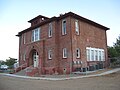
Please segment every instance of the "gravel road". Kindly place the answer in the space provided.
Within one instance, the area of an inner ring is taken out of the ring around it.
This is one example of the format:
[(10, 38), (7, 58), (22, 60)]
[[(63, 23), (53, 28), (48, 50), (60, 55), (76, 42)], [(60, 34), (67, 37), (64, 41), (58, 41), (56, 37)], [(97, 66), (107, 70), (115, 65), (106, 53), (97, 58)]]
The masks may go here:
[(55, 81), (39, 80), (35, 80), (25, 79), (12, 77), (0, 75), (0, 90), (120, 90), (120, 70), (119, 72), (103, 76), (96, 77), (86, 78), (77, 79), (71, 80)]

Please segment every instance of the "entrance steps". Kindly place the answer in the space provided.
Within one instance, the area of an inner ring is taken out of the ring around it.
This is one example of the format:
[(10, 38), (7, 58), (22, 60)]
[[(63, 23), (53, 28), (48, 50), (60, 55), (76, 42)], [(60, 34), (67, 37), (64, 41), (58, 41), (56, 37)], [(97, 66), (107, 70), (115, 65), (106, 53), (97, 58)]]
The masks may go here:
[(15, 74), (15, 75), (26, 76), (26, 69), (24, 69), (20, 71), (16, 73)]

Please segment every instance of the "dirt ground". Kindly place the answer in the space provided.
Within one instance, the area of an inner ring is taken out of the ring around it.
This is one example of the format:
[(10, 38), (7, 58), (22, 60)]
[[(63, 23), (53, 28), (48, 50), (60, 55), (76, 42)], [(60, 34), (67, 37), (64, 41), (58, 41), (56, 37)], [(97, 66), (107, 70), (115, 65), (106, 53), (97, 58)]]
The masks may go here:
[(103, 76), (95, 77), (87, 78), (75, 79), (71, 80), (55, 81), (39, 80), (35, 80), (25, 79), (12, 77), (4, 76), (0, 75), (0, 90), (120, 90), (120, 70), (119, 72)]

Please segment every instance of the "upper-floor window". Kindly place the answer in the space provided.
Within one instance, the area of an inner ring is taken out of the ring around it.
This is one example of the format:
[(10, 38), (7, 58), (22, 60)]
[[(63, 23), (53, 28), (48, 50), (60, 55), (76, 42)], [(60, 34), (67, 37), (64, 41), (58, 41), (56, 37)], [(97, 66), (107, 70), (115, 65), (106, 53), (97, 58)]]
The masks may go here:
[(52, 59), (52, 50), (49, 50), (48, 53), (48, 59)]
[(48, 37), (52, 37), (52, 23), (49, 23), (49, 26)]
[(66, 29), (66, 20), (63, 20), (62, 23), (62, 35), (63, 35), (67, 34)]
[(75, 20), (75, 31), (76, 35), (79, 35), (79, 25), (78, 20)]
[(79, 58), (80, 58), (80, 49), (78, 47), (76, 50), (76, 57)]
[(67, 49), (65, 48), (63, 48), (63, 58), (67, 58)]
[(33, 42), (36, 41), (40, 40), (40, 28), (37, 28), (33, 30), (32, 33), (32, 40)]

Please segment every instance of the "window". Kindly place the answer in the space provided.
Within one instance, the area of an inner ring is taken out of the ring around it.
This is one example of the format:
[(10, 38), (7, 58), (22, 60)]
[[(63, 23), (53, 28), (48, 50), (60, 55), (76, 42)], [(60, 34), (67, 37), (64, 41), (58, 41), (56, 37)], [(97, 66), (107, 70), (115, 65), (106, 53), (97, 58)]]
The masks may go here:
[(98, 58), (98, 50), (95, 50), (95, 59), (97, 62)]
[(87, 49), (87, 61), (90, 61), (90, 51), (91, 50)]
[(75, 22), (75, 29), (76, 35), (79, 35), (79, 24), (77, 19)]
[(91, 50), (91, 60), (94, 61), (94, 50)]
[(63, 20), (62, 23), (62, 35), (68, 34), (66, 32), (66, 20)]
[(79, 58), (80, 58), (80, 49), (78, 47), (76, 50), (76, 57)]
[(33, 41), (38, 41), (40, 38), (40, 28), (36, 28), (38, 29), (34, 29), (32, 32), (32, 41), (35, 42)]
[(101, 61), (101, 51), (99, 51), (99, 61)]
[(52, 59), (52, 50), (49, 50), (48, 53), (48, 59)]
[(67, 49), (65, 47), (63, 50), (63, 58), (67, 58)]
[(49, 25), (48, 37), (52, 37), (52, 24), (50, 22)]
[(94, 48), (88, 47), (86, 48), (87, 52), (87, 61), (104, 61), (105, 60), (105, 56), (104, 49)]
[(76, 63), (76, 61), (72, 61), (74, 62), (75, 65)]
[(102, 53), (102, 61), (105, 61), (105, 55), (103, 50)]

